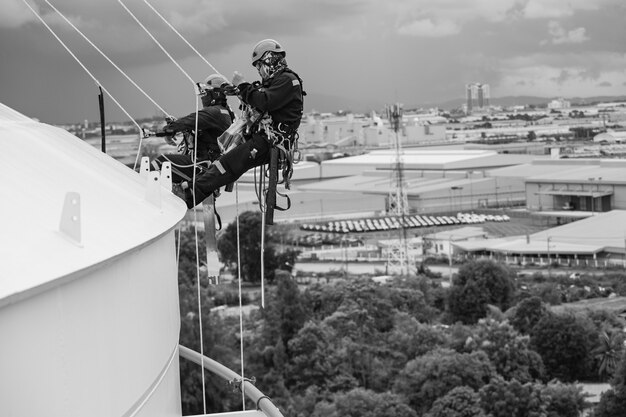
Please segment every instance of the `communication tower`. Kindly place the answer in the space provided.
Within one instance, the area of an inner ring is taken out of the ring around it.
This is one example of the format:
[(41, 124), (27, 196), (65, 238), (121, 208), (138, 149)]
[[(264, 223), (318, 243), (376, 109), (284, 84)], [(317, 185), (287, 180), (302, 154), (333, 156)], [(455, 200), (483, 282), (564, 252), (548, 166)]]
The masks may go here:
[(399, 224), (399, 231), (400, 235), (398, 240), (391, 239), (388, 250), (387, 271), (393, 273), (408, 274), (408, 249), (405, 216), (409, 214), (408, 200), (405, 188), (405, 182), (403, 174), (403, 162), (401, 144), (399, 133), (402, 123), (403, 108), (400, 104), (387, 107), (387, 115), (391, 127), (395, 134), (395, 163), (392, 172), (392, 179), (393, 185), (390, 189), (388, 200), (388, 213), (394, 216)]

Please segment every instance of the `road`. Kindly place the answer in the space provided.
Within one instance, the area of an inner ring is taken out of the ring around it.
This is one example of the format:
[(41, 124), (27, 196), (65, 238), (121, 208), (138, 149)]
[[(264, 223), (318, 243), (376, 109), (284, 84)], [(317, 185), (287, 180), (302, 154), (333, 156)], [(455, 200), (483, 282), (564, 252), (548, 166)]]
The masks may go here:
[[(306, 262), (304, 263), (297, 263), (294, 267), (294, 273), (297, 275), (303, 273), (327, 273), (333, 271), (346, 271), (351, 274), (369, 274), (386, 275), (386, 266), (384, 262), (350, 262), (346, 263), (334, 262)], [(440, 273), (445, 277), (449, 277), (450, 269), (454, 275), (458, 270), (458, 267), (449, 268), (448, 266), (438, 265), (432, 265), (427, 267), (433, 272)]]

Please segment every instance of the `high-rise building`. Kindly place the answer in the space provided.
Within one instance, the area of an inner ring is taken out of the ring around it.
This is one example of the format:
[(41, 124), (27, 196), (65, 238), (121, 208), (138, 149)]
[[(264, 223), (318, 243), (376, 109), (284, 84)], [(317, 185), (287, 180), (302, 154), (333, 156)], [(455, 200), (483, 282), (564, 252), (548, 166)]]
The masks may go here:
[(471, 84), (466, 84), (466, 102), (467, 114), (471, 113), (475, 109), (483, 109), (489, 107), (490, 91), (488, 84), (473, 83)]

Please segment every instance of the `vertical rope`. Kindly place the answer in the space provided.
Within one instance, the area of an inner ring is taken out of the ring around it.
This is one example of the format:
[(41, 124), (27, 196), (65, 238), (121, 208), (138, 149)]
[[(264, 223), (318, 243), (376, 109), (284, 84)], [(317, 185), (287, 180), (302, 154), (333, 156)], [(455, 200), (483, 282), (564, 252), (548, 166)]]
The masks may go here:
[[(193, 157), (193, 164), (192, 191), (194, 211), (194, 234), (195, 240), (196, 262), (197, 295), (198, 301), (200, 349), (202, 357), (204, 357), (203, 329), (200, 273), (200, 263), (198, 237), (198, 229), (197, 212), (195, 208), (197, 204), (194, 190), (196, 180), (197, 158), (196, 160), (197, 150), (198, 124), (198, 116), (200, 97), (196, 84), (193, 80), (150, 32), (128, 8), (121, 0), (117, 0), (120, 4), (135, 21), (148, 35), (166, 55), (189, 80), (194, 87), (194, 93), (196, 97), (196, 102)], [(201, 362), (202, 382), (203, 411), (206, 415), (206, 388), (204, 362), (202, 358)]]
[(236, 181), (235, 185), (236, 207), (236, 221), (237, 243), (238, 286), (239, 298), (239, 309), (240, 331), (240, 350), (241, 372), (241, 378), (242, 408), (245, 412), (245, 384), (243, 383), (244, 379), (244, 356), (243, 325), (242, 302), (242, 290), (241, 267), (240, 234), (239, 211), (239, 204), (238, 185)]
[[(264, 277), (264, 268), (265, 264), (264, 259), (265, 232), (265, 210), (261, 210), (262, 221), (261, 234), (261, 305), (263, 309), (265, 306)], [(266, 197), (264, 188), (265, 180), (265, 165), (262, 165), (261, 170), (261, 186), (262, 184), (261, 193), (261, 198), (263, 201), (262, 205), (265, 209), (265, 199)]]
[(196, 110), (194, 143), (193, 158), (193, 171), (191, 191), (193, 197), (194, 229), (196, 260), (197, 298), (199, 317), (199, 332), (200, 344), (201, 364), (203, 409), (203, 413), (206, 414), (206, 388), (205, 377), (204, 358), (203, 327), (201, 293), (200, 266), (200, 260), (198, 238), (198, 225), (195, 194), (194, 190), (196, 178), (196, 174), (197, 162), (196, 158), (197, 140), (197, 130), (199, 103), (199, 96), (196, 96)]

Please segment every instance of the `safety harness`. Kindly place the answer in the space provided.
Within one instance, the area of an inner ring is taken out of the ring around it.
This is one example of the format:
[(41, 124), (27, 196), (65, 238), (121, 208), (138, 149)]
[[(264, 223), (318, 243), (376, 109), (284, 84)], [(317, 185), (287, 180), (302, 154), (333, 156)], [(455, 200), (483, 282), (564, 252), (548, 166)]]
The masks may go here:
[[(291, 178), (293, 174), (293, 165), (301, 161), (301, 154), (298, 148), (298, 142), (299, 136), (297, 128), (286, 123), (273, 121), (271, 115), (265, 114), (259, 120), (255, 131), (264, 132), (270, 146), (278, 150), (278, 154), (277, 169), (281, 171), (282, 180), (276, 182), (279, 184), (284, 184), (285, 189), (289, 190)], [(276, 204), (273, 208), (283, 211), (289, 210), (291, 203), (289, 196), (276, 191), (276, 187), (271, 187), (274, 192), (287, 200), (287, 207), (281, 207)], [(298, 80), (301, 89), (303, 102), (306, 94), (303, 88), (303, 83), (299, 75), (289, 68), (284, 68), (283, 71), (293, 74)]]

